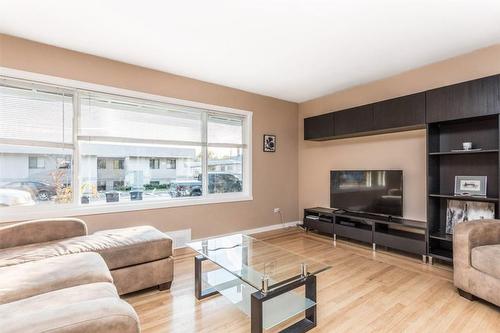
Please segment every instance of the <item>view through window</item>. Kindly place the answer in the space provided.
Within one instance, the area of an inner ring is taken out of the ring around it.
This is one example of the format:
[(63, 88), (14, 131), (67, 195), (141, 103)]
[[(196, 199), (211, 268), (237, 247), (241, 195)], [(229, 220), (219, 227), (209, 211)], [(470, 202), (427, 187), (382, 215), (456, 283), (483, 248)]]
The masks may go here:
[(244, 136), (247, 119), (245, 115), (213, 111), (113, 95), (39, 85), (3, 79), (0, 88), (0, 207), (65, 204), (82, 206), (105, 205), (120, 203), (137, 203), (148, 201), (175, 200), (179, 198), (202, 198), (215, 195), (241, 193), (245, 190), (244, 164), (248, 149)]

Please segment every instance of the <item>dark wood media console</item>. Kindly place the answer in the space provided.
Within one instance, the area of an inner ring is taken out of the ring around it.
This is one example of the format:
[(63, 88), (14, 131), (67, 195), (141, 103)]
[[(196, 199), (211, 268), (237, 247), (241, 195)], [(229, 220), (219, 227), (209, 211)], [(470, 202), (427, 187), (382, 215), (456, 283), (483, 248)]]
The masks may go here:
[(331, 235), (335, 243), (337, 237), (342, 237), (359, 241), (371, 244), (374, 251), (378, 245), (410, 253), (421, 255), (424, 262), (427, 262), (427, 223), (413, 220), (398, 218), (388, 218), (367, 214), (344, 212), (341, 213), (329, 208), (316, 207), (304, 209), (304, 218), (303, 222), (306, 230), (316, 230), (323, 233)]

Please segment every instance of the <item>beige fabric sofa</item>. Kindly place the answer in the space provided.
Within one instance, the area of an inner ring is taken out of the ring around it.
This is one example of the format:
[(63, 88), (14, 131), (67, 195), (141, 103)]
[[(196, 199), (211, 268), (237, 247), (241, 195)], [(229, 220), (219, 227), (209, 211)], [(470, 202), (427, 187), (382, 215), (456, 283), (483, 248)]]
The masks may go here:
[(96, 252), (100, 254), (110, 270), (116, 287), (120, 295), (147, 288), (157, 286), (162, 290), (170, 288), (173, 277), (172, 240), (163, 233), (150, 226), (143, 226), (101, 231), (88, 236), (86, 225), (81, 219), (63, 219), (37, 220), (10, 225), (0, 228), (0, 267), (6, 267), (63, 255), (88, 252)]
[(87, 332), (136, 333), (140, 332), (139, 321), (133, 308), (122, 299), (118, 295), (158, 285), (162, 289), (170, 288), (173, 276), (172, 240), (163, 233), (152, 227), (145, 226), (101, 231), (88, 236), (86, 224), (78, 219), (52, 219), (24, 222), (0, 227), (0, 331), (8, 333), (33, 332)]
[(89, 252), (55, 257), (0, 268), (0, 331), (6, 333), (55, 332), (85, 332), (136, 333), (140, 332), (139, 321), (133, 308), (127, 303), (120, 299), (107, 266), (101, 256), (96, 253)]
[(462, 296), (472, 300), (474, 295), (500, 307), (500, 220), (481, 220), (458, 224), (455, 228), (453, 239), (454, 283)]

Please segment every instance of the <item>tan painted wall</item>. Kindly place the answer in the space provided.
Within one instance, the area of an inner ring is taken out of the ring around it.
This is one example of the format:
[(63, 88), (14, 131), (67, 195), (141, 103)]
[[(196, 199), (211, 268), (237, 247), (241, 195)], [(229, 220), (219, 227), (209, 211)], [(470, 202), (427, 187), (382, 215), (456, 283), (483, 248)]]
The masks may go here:
[(495, 45), (490, 47), (416, 69), (391, 77), (342, 91), (299, 104), (299, 208), (302, 217), (302, 209), (316, 205), (329, 206), (329, 171), (333, 169), (402, 169), (404, 173), (404, 203), (405, 217), (426, 220), (425, 175), (425, 130), (322, 142), (308, 142), (303, 140), (303, 118), (396, 97), (473, 79), (500, 73), (500, 45)]
[[(298, 128), (297, 124), (298, 110), (297, 104), (183, 77), (89, 55), (0, 34), (0, 66), (143, 92), (194, 101), (253, 111), (253, 201), (159, 209), (130, 212), (83, 216), (89, 226), (90, 231), (134, 225), (147, 224), (153, 225), (164, 231), (192, 228), (192, 237), (197, 238), (280, 223), (279, 217), (274, 214), (272, 208), (281, 207), (286, 221), (296, 221), (298, 217)], [(277, 134), (278, 144), (276, 153), (262, 153), (262, 140), (263, 134)]]

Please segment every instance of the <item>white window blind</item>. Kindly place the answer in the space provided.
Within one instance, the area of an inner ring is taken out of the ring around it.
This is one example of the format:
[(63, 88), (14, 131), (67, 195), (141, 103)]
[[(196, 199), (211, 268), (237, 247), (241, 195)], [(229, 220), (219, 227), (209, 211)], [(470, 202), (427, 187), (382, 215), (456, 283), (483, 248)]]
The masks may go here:
[(81, 116), (79, 134), (80, 139), (95, 141), (112, 141), (141, 143), (142, 142), (166, 144), (201, 144), (202, 138), (202, 120), (201, 113), (187, 108), (180, 108), (166, 104), (158, 104), (137, 100), (129, 101), (125, 98), (116, 99), (110, 96), (91, 94), (81, 94)]
[(36, 88), (8, 86), (4, 84), (0, 84), (0, 139), (5, 143), (25, 143), (30, 146), (35, 140), (39, 144), (44, 142), (48, 143), (47, 146), (54, 146), (53, 143), (64, 144), (72, 144), (72, 133), (73, 111), (72, 96), (62, 92), (40, 90)]
[(243, 145), (243, 118), (236, 116), (227, 116), (216, 114), (208, 114), (208, 144), (224, 144)]

